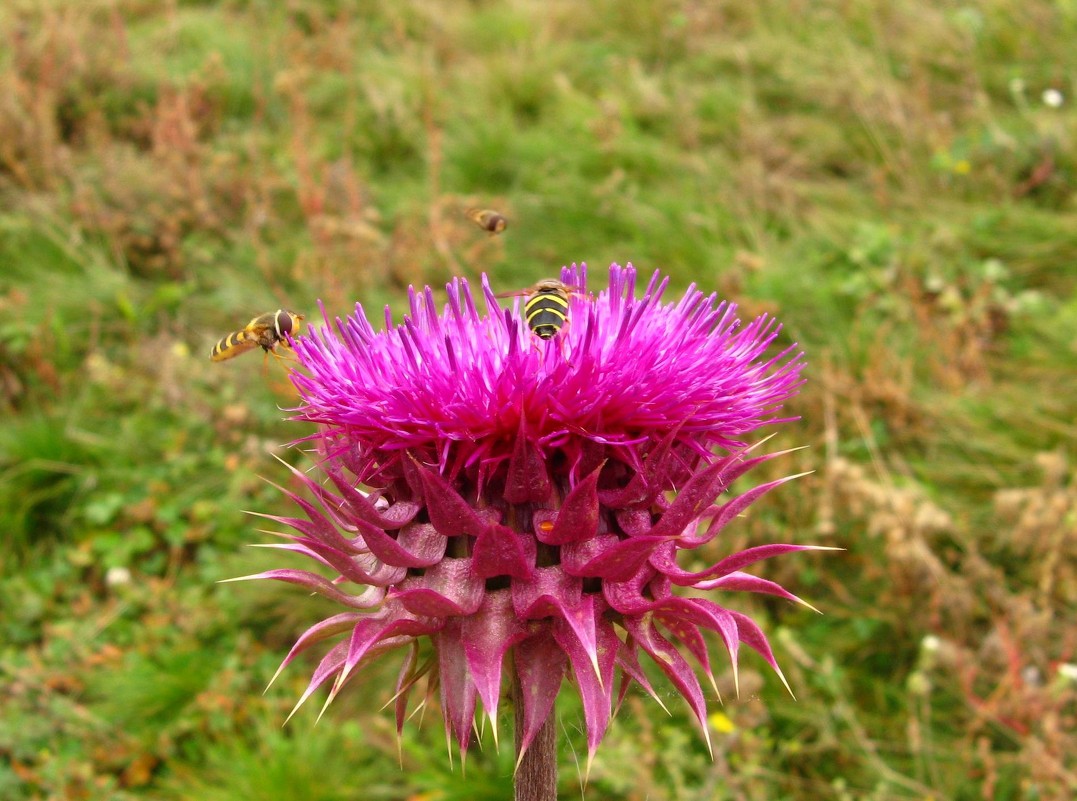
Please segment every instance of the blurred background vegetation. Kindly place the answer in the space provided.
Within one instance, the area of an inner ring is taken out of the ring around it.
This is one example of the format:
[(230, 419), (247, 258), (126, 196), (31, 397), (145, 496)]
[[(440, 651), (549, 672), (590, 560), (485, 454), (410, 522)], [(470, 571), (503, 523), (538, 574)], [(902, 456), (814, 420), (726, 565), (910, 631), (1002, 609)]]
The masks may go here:
[[(0, 23), (0, 799), (506, 799), (513, 758), (485, 743), (452, 771), (435, 709), (397, 745), (388, 711), (395, 660), (377, 664), (316, 723), (316, 702), (280, 726), (305, 684), (311, 663), (300, 659), (265, 696), (261, 691), (296, 635), (329, 608), (293, 588), (215, 583), (267, 567), (248, 510), (280, 511), (282, 498), (258, 476), (288, 480), (271, 454), (299, 458), (281, 445), (306, 433), (282, 422), (290, 397), (282, 369), (255, 356), (211, 365), (211, 344), (258, 313), (283, 305), (311, 316), (400, 303), (407, 286), (488, 272), (498, 289), (519, 289), (573, 261), (588, 261), (597, 286), (610, 260), (669, 272), (678, 291), (692, 281), (741, 303), (744, 314), (775, 313), (809, 356), (808, 382), (773, 446), (811, 446), (771, 465), (773, 476), (815, 470), (752, 508), (714, 552), (775, 540), (841, 545), (846, 553), (781, 559), (766, 570), (825, 611), (825, 616), (737, 595), (729, 603), (762, 619), (798, 698), (790, 699), (760, 661), (745, 660), (740, 699), (728, 690), (713, 716), (714, 761), (676, 702), (669, 718), (648, 698), (630, 695), (598, 754), (587, 799), (925, 799), (1063, 801), (1077, 797), (1077, 424), (1077, 3), (1071, 0), (957, 2), (604, 0), (380, 0), (4, 0)], [(562, 797), (581, 798), (582, 712), (562, 698)], [(482, 234), (461, 213), (469, 205), (495, 207), (511, 220), (501, 237)]]

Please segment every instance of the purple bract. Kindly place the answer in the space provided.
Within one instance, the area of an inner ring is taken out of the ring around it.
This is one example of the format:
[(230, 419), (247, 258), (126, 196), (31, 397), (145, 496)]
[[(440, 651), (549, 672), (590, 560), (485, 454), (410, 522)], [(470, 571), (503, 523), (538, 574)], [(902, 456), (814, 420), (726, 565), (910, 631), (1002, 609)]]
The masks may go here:
[[(549, 714), (564, 677), (573, 680), (583, 701), (590, 755), (601, 741), (616, 703), (634, 680), (654, 695), (638, 654), (647, 653), (686, 699), (706, 735), (704, 695), (688, 656), (710, 677), (710, 658), (703, 632), (715, 633), (736, 666), (740, 644), (753, 648), (781, 675), (761, 628), (744, 615), (702, 596), (698, 591), (740, 590), (800, 600), (775, 583), (741, 572), (755, 561), (813, 546), (772, 544), (737, 552), (700, 571), (681, 568), (677, 554), (709, 544), (739, 512), (788, 478), (760, 485), (720, 504), (718, 500), (736, 478), (777, 454), (749, 456), (745, 437), (765, 424), (780, 422), (780, 407), (800, 386), (801, 357), (791, 348), (765, 356), (781, 329), (765, 316), (741, 327), (733, 306), (690, 288), (676, 304), (660, 300), (667, 282), (656, 273), (638, 296), (632, 267), (611, 266), (608, 288), (593, 296), (586, 290), (586, 267), (563, 268), (561, 280), (573, 290), (566, 325), (549, 341), (536, 337), (521, 320), (519, 301), (503, 310), (484, 278), (480, 312), (465, 280), (448, 285), (448, 304), (439, 315), (431, 289), (412, 294), (404, 323), (375, 332), (359, 305), (352, 317), (315, 330), (294, 342), (300, 368), (292, 374), (302, 400), (295, 419), (319, 424), (314, 441), (326, 482), (292, 471), (316, 503), (289, 492), (304, 517), (270, 517), (293, 530), (278, 547), (314, 558), (320, 573), (286, 568), (249, 576), (297, 583), (340, 604), (344, 610), (303, 633), (281, 667), (312, 645), (335, 637), (299, 703), (330, 681), (330, 701), (365, 661), (392, 648), (408, 647), (397, 685), (396, 718), (402, 728), (409, 694), (422, 678), (437, 679), (446, 724), (463, 750), (468, 747), (478, 701), (495, 726), (506, 665), (520, 684), (526, 747)], [(425, 634), (434, 647), (424, 660), (418, 642)]]

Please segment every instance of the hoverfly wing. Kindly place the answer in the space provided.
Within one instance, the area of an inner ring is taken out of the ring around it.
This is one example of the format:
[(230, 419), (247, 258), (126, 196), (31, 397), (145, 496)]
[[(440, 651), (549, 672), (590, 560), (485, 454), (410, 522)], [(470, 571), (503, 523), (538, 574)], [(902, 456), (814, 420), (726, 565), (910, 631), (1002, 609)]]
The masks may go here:
[(528, 288), (527, 289), (508, 291), (494, 294), (494, 297), (502, 299), (517, 297), (525, 297), (532, 293), (532, 289)]

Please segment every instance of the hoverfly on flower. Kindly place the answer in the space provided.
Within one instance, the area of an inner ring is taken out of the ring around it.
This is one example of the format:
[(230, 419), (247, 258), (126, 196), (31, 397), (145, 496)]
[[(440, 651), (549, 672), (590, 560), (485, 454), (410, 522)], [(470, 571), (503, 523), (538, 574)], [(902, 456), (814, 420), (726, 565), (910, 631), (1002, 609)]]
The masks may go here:
[(539, 338), (549, 340), (558, 334), (568, 320), (570, 297), (575, 294), (581, 294), (577, 289), (556, 279), (544, 279), (523, 290), (499, 294), (499, 298), (521, 296), (525, 298), (524, 307), (524, 317), (528, 327)]

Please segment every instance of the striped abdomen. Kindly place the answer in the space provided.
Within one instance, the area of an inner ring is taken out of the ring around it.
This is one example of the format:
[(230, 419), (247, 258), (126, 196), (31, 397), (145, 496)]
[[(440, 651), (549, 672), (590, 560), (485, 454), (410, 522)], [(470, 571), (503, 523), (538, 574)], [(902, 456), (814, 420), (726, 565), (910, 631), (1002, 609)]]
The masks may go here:
[(563, 288), (551, 288), (537, 291), (526, 300), (524, 307), (524, 314), (528, 326), (533, 333), (543, 339), (549, 339), (555, 336), (566, 322), (569, 303), (568, 293)]
[(240, 330), (232, 333), (218, 341), (211, 351), (211, 361), (223, 361), (237, 356), (258, 346), (258, 340), (247, 330)]

